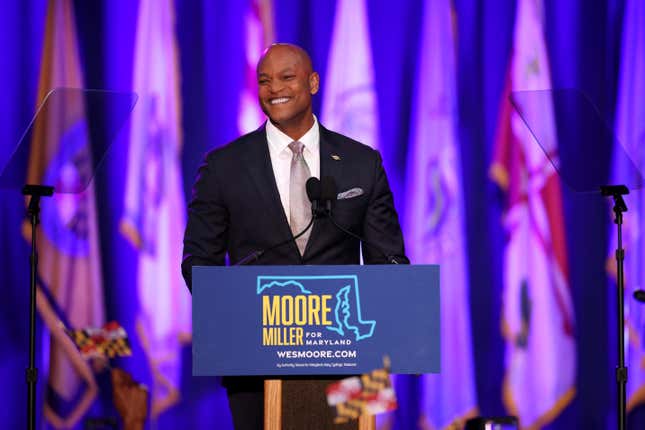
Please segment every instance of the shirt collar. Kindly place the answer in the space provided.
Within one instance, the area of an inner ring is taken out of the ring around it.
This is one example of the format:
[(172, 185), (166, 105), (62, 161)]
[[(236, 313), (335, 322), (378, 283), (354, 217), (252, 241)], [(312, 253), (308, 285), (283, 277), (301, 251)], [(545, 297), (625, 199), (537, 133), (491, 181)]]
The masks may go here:
[[(269, 120), (267, 120), (266, 125), (267, 140), (272, 149), (277, 153), (279, 153), (288, 148), (288, 145), (294, 140), (280, 130)], [(314, 122), (312, 126), (299, 140), (305, 146), (305, 151), (309, 151), (313, 154), (318, 152), (319, 146), (319, 136), (320, 136), (317, 118), (314, 114)]]

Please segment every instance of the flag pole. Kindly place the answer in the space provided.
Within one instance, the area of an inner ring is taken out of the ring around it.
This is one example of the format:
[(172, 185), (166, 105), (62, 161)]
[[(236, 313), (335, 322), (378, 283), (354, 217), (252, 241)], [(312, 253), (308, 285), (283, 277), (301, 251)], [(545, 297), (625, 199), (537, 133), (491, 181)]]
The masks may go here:
[(22, 190), (22, 194), (30, 197), (27, 213), (30, 217), (31, 223), (31, 244), (30, 267), (30, 299), (29, 322), (29, 366), (26, 370), (26, 380), (28, 387), (28, 402), (27, 406), (28, 422), (28, 430), (35, 430), (36, 393), (37, 375), (37, 369), (35, 366), (35, 335), (36, 313), (36, 284), (38, 257), (36, 245), (36, 228), (39, 222), (40, 204), (40, 198), (52, 196), (54, 190), (53, 186), (35, 185), (25, 185)]
[(615, 185), (613, 186), (601, 186), (601, 194), (604, 196), (611, 196), (614, 201), (613, 211), (615, 215), (614, 221), (617, 226), (617, 248), (615, 254), (617, 266), (617, 296), (618, 318), (618, 364), (616, 368), (617, 396), (618, 408), (617, 412), (618, 418), (618, 430), (624, 430), (626, 423), (626, 385), (628, 377), (628, 370), (625, 364), (624, 341), (624, 331), (625, 327), (624, 316), (624, 263), (625, 251), (622, 245), (622, 235), (623, 213), (627, 211), (627, 206), (622, 196), (630, 193), (628, 189), (625, 185)]

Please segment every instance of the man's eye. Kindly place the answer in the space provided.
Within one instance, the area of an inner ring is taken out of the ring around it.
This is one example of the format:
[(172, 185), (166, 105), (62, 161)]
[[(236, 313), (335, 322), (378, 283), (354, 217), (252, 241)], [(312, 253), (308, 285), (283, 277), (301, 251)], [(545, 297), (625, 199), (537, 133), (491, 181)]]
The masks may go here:
[(293, 75), (286, 75), (288, 76), (284, 76), (283, 79), (286, 80), (291, 80), (296, 77)]
[(259, 85), (264, 85), (268, 83), (268, 80), (261, 80), (259, 81), (258, 82)]

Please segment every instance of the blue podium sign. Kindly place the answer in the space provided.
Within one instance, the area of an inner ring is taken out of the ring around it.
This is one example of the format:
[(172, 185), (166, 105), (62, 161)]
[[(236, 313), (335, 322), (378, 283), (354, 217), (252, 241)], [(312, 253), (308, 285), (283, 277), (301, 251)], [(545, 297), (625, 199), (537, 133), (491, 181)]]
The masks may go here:
[(310, 375), (366, 373), (382, 366), (384, 356), (389, 356), (393, 373), (438, 373), (440, 369), (440, 325), (439, 267), (431, 265), (377, 265), (345, 266), (277, 266), (193, 267), (193, 375)]

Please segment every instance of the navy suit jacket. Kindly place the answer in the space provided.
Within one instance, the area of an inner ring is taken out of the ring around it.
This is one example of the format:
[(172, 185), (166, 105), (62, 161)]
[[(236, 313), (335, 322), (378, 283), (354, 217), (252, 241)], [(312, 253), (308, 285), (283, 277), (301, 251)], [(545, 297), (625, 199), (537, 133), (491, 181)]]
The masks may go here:
[[(271, 163), (265, 127), (240, 137), (226, 146), (210, 151), (199, 169), (188, 210), (188, 218), (184, 241), (183, 276), (191, 289), (191, 270), (193, 265), (223, 265), (228, 253), (230, 264), (234, 264), (255, 251), (267, 249), (293, 237), (279, 195)], [(407, 264), (402, 235), (392, 196), (379, 153), (367, 146), (320, 126), (320, 176), (333, 176), (339, 193), (354, 188), (362, 188), (364, 194), (352, 198), (333, 201), (333, 218), (340, 224), (376, 247), (362, 245), (363, 259), (366, 264), (383, 264), (388, 262), (385, 256), (396, 256), (399, 262)], [(294, 241), (264, 253), (254, 264), (267, 265), (359, 264), (359, 242), (336, 228), (327, 218), (315, 220), (304, 254), (301, 256)]]

